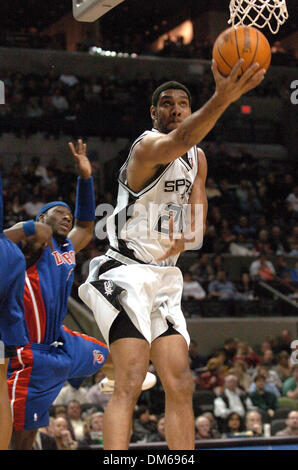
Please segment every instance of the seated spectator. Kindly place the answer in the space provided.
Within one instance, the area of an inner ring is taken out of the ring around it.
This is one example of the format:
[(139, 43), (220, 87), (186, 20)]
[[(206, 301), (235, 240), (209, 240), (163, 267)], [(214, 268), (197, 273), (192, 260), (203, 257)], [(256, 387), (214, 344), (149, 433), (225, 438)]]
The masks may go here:
[[(258, 364), (256, 370), (253, 374), (253, 378), (255, 381), (256, 376), (261, 375), (264, 377), (266, 382), (265, 387), (265, 391), (267, 391), (273, 393), (278, 399), (280, 396), (280, 391), (282, 386), (282, 382), (280, 380), (276, 371), (272, 368), (266, 364), (262, 362), (262, 363)], [(250, 393), (255, 391), (256, 389), (255, 383), (253, 382), (250, 387), (249, 391)]]
[(83, 446), (94, 445), (103, 445), (103, 412), (97, 412), (88, 416), (85, 421), (84, 432), (84, 436), (78, 443), (78, 448)]
[(235, 299), (237, 295), (237, 291), (234, 283), (228, 280), (227, 281), (227, 276), (225, 271), (221, 270), (217, 273), (216, 280), (210, 282), (208, 290), (211, 298), (223, 301)]
[(233, 363), (236, 361), (241, 360), (246, 363), (248, 368), (255, 368), (261, 361), (261, 359), (256, 353), (251, 346), (244, 342), (239, 342), (235, 356), (233, 358)]
[(293, 211), (297, 213), (298, 211), (298, 185), (295, 185), (292, 192), (287, 196), (286, 200), (290, 205)]
[(202, 284), (211, 280), (214, 278), (214, 271), (212, 267), (207, 254), (203, 254), (203, 256), (200, 252), (199, 257), (200, 257), (198, 261), (191, 265), (189, 269), (190, 273), (194, 276), (192, 277), (197, 280)]
[(257, 255), (257, 251), (256, 251), (253, 243), (247, 240), (247, 236), (245, 234), (239, 233), (241, 234), (238, 234), (236, 239), (231, 241), (229, 245), (229, 250), (225, 250), (228, 251), (233, 255), (238, 256), (255, 256)]
[(251, 435), (256, 437), (260, 437), (263, 436), (263, 422), (261, 413), (257, 411), (248, 411), (245, 417), (245, 430), (252, 433)]
[(213, 357), (214, 358), (210, 358), (207, 364), (207, 371), (201, 373), (197, 381), (198, 389), (205, 390), (211, 390), (218, 395), (223, 392), (223, 387), (225, 382), (224, 378), (220, 376), (220, 372), (221, 364), (217, 358)]
[[(271, 368), (275, 366), (276, 362), (274, 352), (271, 350), (273, 349), (266, 349), (268, 350), (264, 351), (262, 358), (262, 364), (266, 364), (267, 366)], [(281, 387), (281, 384), (280, 385)]]
[(207, 178), (206, 185), (206, 193), (208, 200), (221, 198), (222, 196), (221, 192), (217, 186), (213, 178)]
[(291, 369), (291, 376), (283, 382), (282, 393), (282, 397), (279, 398), (279, 402), (280, 406), (293, 409), (298, 411), (298, 364), (294, 364)]
[(233, 373), (232, 374), (237, 376), (238, 382), (239, 387), (245, 392), (247, 393), (249, 392), (249, 388), (252, 382), (252, 378), (250, 374), (247, 372), (248, 368), (247, 364), (242, 360), (235, 360), (234, 364), (233, 362), (233, 366), (229, 371), (229, 373)]
[(233, 229), (237, 236), (238, 235), (242, 234), (247, 238), (245, 239), (250, 240), (255, 237), (256, 228), (251, 225), (249, 225), (249, 221), (247, 216), (241, 216), (239, 220), (239, 224), (235, 225)]
[(111, 397), (111, 394), (103, 393), (101, 390), (100, 386), (100, 382), (106, 377), (102, 370), (99, 370), (95, 375), (94, 381), (94, 385), (90, 387), (87, 393), (86, 401), (83, 403), (88, 403), (101, 406), (102, 409), (105, 410)]
[(290, 252), (290, 247), (285, 236), (282, 232), (280, 227), (278, 225), (274, 225), (271, 230), (270, 237), (269, 235), (269, 240), (273, 253), (277, 255), (281, 255)]
[(266, 415), (268, 416), (269, 422), (273, 418), (276, 410), (278, 406), (277, 399), (276, 395), (272, 393), (265, 390), (266, 378), (262, 375), (258, 375), (255, 379), (254, 383), (255, 383), (256, 390), (253, 392), (249, 392), (249, 396), (254, 406), (266, 412)]
[(77, 448), (77, 441), (73, 440), (69, 426), (69, 425), (66, 419), (61, 416), (57, 418), (55, 418), (53, 428), (54, 426), (54, 437), (56, 444), (58, 450), (76, 450)]
[(286, 424), (286, 428), (281, 430), (276, 433), (276, 436), (297, 436), (298, 438), (298, 411), (293, 411), (289, 412), (288, 416), (285, 422)]
[(278, 374), (281, 381), (282, 382), (289, 378), (291, 374), (291, 370), (289, 362), (290, 357), (288, 353), (286, 351), (282, 351), (278, 354), (277, 359), (277, 364), (275, 368), (275, 369)]
[(298, 256), (298, 225), (295, 225), (292, 229), (289, 236), (288, 236), (287, 240), (290, 246), (290, 251), (289, 255), (292, 256)]
[(258, 258), (258, 259), (252, 262), (249, 269), (249, 272), (252, 279), (257, 280), (271, 281), (275, 278), (276, 272), (273, 264), (266, 258), (265, 254), (261, 254)]
[(206, 356), (198, 354), (198, 347), (197, 342), (193, 339), (190, 340), (188, 355), (189, 353), (189, 357), (190, 365), (191, 370), (199, 369), (206, 366), (207, 360)]
[(55, 419), (51, 416), (50, 419), (49, 426), (42, 428), (38, 429), (38, 430), (35, 437), (32, 449), (35, 450), (58, 450), (56, 442), (54, 436), (54, 423)]
[(245, 272), (243, 272), (240, 280), (236, 285), (237, 290), (239, 294), (239, 295), (238, 299), (247, 300), (256, 300), (256, 298), (254, 292), (254, 284), (250, 277), (249, 273)]
[(183, 278), (183, 286), (182, 299), (184, 300), (188, 300), (192, 299), (201, 300), (205, 298), (206, 297), (206, 293), (205, 291), (199, 283), (199, 282), (195, 280), (194, 281), (192, 276), (189, 272), (185, 272)]
[(81, 406), (79, 402), (76, 400), (72, 400), (68, 403), (67, 408), (67, 420), (69, 421), (71, 428), (73, 431), (76, 442), (84, 437), (84, 427), (85, 423), (81, 416), (82, 412)]
[(220, 396), (215, 398), (214, 403), (214, 415), (218, 420), (220, 431), (222, 430), (223, 422), (232, 411), (236, 412), (242, 417), (244, 417), (247, 411), (253, 409), (254, 407), (249, 397), (246, 393), (242, 391), (238, 388), (238, 383), (236, 375), (226, 375), (225, 380), (224, 391)]
[(210, 422), (208, 418), (203, 416), (200, 416), (196, 418), (195, 423), (195, 430), (196, 428), (195, 436), (195, 440), (200, 440), (211, 439), (213, 438), (211, 434), (211, 427)]
[(223, 425), (223, 435), (222, 437), (230, 438), (231, 437), (235, 437), (240, 433), (244, 431), (244, 427), (243, 418), (236, 412), (231, 412), (227, 417), (224, 422)]
[(59, 393), (53, 404), (56, 406), (57, 405), (67, 405), (71, 400), (75, 400), (82, 404), (88, 403), (87, 394), (87, 390), (84, 386), (80, 386), (78, 389), (74, 387), (68, 382), (67, 381)]
[(209, 420), (210, 424), (210, 431), (212, 438), (217, 439), (221, 438), (221, 433), (219, 432), (217, 422), (212, 412), (208, 411), (203, 413), (200, 416), (206, 417)]
[(164, 415), (160, 415), (157, 421), (157, 428), (156, 432), (148, 436), (147, 442), (162, 442), (166, 441), (165, 434), (165, 417)]
[(257, 253), (262, 254), (269, 255), (273, 253), (273, 250), (270, 243), (269, 239), (269, 235), (267, 230), (260, 230), (260, 231), (254, 244), (254, 249)]
[(157, 419), (155, 415), (150, 415), (149, 409), (146, 405), (142, 405), (134, 412), (133, 427), (133, 434), (132, 438), (133, 442), (143, 441), (149, 439), (150, 435), (156, 432)]

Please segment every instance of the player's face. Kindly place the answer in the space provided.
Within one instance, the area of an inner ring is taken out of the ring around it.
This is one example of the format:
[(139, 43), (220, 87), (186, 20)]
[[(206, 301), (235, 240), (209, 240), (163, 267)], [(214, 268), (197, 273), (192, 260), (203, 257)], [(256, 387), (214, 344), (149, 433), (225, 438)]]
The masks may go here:
[(168, 133), (177, 128), (181, 122), (191, 114), (191, 109), (188, 96), (184, 90), (178, 89), (168, 89), (170, 90), (165, 90), (160, 94), (158, 102), (156, 107), (151, 107), (151, 115), (155, 122), (155, 125), (160, 132), (164, 133)]
[(70, 211), (66, 207), (62, 206), (55, 206), (47, 211), (45, 215), (44, 222), (51, 226), (53, 230), (53, 235), (56, 236), (58, 235), (59, 237), (66, 238), (73, 225), (73, 217)]

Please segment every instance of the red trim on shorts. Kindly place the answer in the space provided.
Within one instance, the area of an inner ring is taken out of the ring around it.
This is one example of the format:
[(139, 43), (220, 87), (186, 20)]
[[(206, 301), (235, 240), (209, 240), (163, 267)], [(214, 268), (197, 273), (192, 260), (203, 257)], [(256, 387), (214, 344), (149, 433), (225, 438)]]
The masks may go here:
[(93, 337), (89, 336), (85, 334), (82, 334), (78, 332), (76, 332), (63, 325), (63, 327), (66, 333), (68, 333), (72, 336), (75, 337), (77, 336), (89, 341), (90, 341), (103, 347), (107, 349), (108, 349), (106, 344), (103, 343)]
[[(45, 335), (46, 325), (46, 311), (42, 295), (41, 290), (38, 271), (35, 265), (34, 265), (27, 269), (27, 275), (31, 284), (32, 290), (33, 290), (37, 308), (37, 312), (35, 312), (32, 298), (28, 287), (26, 283), (25, 284), (24, 302), (25, 316), (27, 326), (29, 334), (30, 342), (39, 343), (43, 343)], [(36, 314), (38, 314), (39, 321), (40, 327), (40, 341), (38, 335), (38, 331), (36, 318)]]
[(33, 364), (33, 355), (30, 344), (22, 348), (17, 348), (18, 355), (11, 360), (10, 366), (13, 370), (12, 374), (8, 380), (7, 380), (9, 397), (13, 414), (13, 426), (15, 430), (24, 430), (25, 425), (26, 405), (28, 390), (28, 386), (30, 381)]

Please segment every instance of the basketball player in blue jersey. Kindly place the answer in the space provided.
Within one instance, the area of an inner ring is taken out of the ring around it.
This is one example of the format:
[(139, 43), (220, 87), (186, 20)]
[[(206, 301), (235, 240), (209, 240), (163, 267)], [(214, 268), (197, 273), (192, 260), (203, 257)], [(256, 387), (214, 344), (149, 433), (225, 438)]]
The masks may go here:
[[(171, 239), (171, 212), (178, 214), (182, 212), (185, 204), (192, 209), (189, 227), (193, 228), (196, 224), (193, 215), (197, 204), (203, 207), (203, 225), (205, 225), (207, 210), (207, 201), (205, 189), (207, 166), (205, 154), (195, 146), (205, 137), (228, 106), (243, 94), (260, 84), (264, 76), (265, 70), (257, 72), (258, 64), (254, 64), (241, 78), (237, 78), (243, 61), (239, 61), (227, 78), (219, 74), (216, 63), (211, 63), (217, 90), (209, 101), (199, 110), (192, 114), (190, 93), (184, 85), (176, 82), (167, 82), (155, 90), (150, 110), (154, 128), (150, 131), (146, 131), (133, 143), (127, 160), (120, 171), (117, 207), (106, 223), (111, 246), (106, 254), (91, 261), (88, 279), (79, 289), (80, 298), (93, 310), (95, 318), (112, 355), (115, 369), (115, 389), (104, 415), (104, 449), (127, 449), (130, 441), (133, 410), (139, 395), (150, 358), (160, 378), (165, 392), (165, 414), (166, 440), (170, 449), (194, 449), (194, 420), (192, 404), (193, 381), (189, 366), (188, 353), (189, 337), (181, 307), (182, 277), (179, 269), (175, 265), (180, 252), (187, 249), (186, 240), (189, 234), (185, 233), (178, 238)], [(162, 208), (156, 217), (150, 217), (149, 207)]]
[[(26, 325), (26, 332), (29, 339), (29, 343), (17, 348), (17, 355), (11, 359), (8, 369), (8, 386), (13, 422), (12, 448), (18, 450), (31, 449), (38, 428), (49, 425), (49, 409), (67, 379), (73, 386), (78, 387), (85, 377), (95, 374), (104, 364), (108, 353), (107, 346), (94, 338), (73, 331), (61, 325), (67, 313), (67, 304), (73, 283), (75, 264), (75, 254), (86, 246), (92, 240), (95, 215), (95, 204), (91, 165), (86, 154), (86, 145), (79, 139), (76, 150), (71, 142), (70, 148), (76, 161), (79, 175), (77, 185), (74, 219), (70, 207), (62, 201), (55, 201), (44, 206), (38, 213), (39, 224), (51, 227), (53, 231), (51, 246), (43, 247), (40, 243), (25, 241), (22, 248), (26, 261), (26, 270), (24, 296), (24, 306)], [(5, 231), (9, 237), (14, 228)]]
[(25, 275), (25, 259), (21, 251), (16, 244), (27, 238), (45, 246), (50, 239), (52, 234), (51, 228), (40, 223), (32, 221), (33, 220), (18, 224), (11, 233), (11, 242), (3, 232), (3, 209), (2, 186), (1, 173), (0, 175), (0, 283), (0, 390), (0, 450), (7, 450), (10, 441), (12, 430), (12, 421), (6, 379), (8, 363), (10, 358), (16, 356), (16, 346), (21, 345), (25, 346), (29, 341), (25, 325), (23, 299), (24, 295)]

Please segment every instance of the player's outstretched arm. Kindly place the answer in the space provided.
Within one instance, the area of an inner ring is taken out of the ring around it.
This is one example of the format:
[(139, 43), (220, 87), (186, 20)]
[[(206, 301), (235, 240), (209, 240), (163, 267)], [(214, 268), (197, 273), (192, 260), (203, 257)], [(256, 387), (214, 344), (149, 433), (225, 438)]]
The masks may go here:
[(243, 60), (241, 58), (232, 70), (229, 76), (224, 77), (219, 73), (215, 60), (212, 61), (212, 70), (215, 81), (216, 89), (213, 95), (207, 103), (201, 108), (193, 113), (182, 121), (176, 129), (167, 134), (157, 134), (145, 136), (136, 146), (133, 153), (133, 158), (137, 164), (135, 171), (142, 171), (143, 166), (149, 169), (161, 164), (164, 165), (185, 154), (192, 147), (201, 142), (212, 129), (218, 120), (231, 103), (237, 100), (245, 93), (259, 85), (262, 81), (266, 71), (263, 69), (259, 70), (259, 64), (255, 63), (242, 75), (240, 79), (238, 78)]
[(4, 230), (4, 233), (8, 239), (17, 244), (25, 240), (36, 243), (40, 244), (41, 247), (45, 247), (51, 244), (51, 238), (53, 233), (52, 228), (48, 225), (44, 224), (40, 222), (36, 222), (32, 220), (29, 220), (24, 222), (20, 222), (8, 229)]
[(78, 173), (77, 190), (76, 194), (75, 221), (73, 229), (69, 233), (68, 237), (73, 243), (75, 251), (77, 252), (85, 248), (92, 239), (94, 230), (95, 210), (95, 199), (91, 164), (87, 156), (87, 151), (86, 144), (79, 138), (76, 148), (71, 141), (69, 147), (75, 160)]

